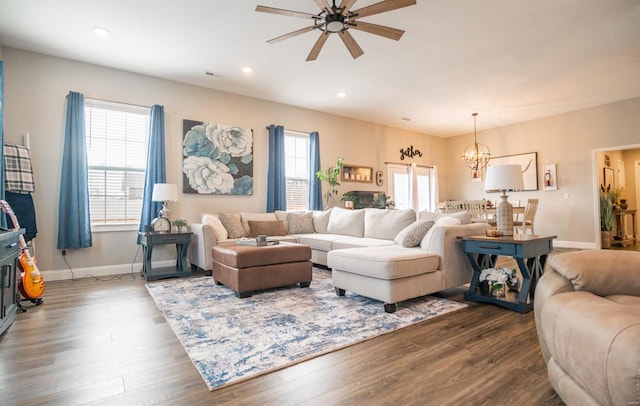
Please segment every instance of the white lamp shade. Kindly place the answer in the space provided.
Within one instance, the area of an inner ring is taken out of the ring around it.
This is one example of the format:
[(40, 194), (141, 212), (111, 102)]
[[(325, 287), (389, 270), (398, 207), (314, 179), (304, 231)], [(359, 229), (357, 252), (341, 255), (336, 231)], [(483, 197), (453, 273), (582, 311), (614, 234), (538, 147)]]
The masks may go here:
[(152, 196), (152, 201), (159, 202), (174, 201), (178, 200), (177, 184), (160, 183), (156, 183), (154, 186)]
[(513, 165), (500, 165), (490, 166), (487, 168), (485, 185), (485, 191), (497, 191), (518, 190), (522, 190), (524, 187), (523, 183), (522, 168), (519, 164), (515, 164)]

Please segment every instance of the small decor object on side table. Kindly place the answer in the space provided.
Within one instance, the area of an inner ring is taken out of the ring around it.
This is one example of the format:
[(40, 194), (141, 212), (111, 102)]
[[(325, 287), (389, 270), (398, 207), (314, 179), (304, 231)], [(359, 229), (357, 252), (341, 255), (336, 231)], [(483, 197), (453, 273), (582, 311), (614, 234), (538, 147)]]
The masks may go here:
[(481, 271), (479, 278), (479, 282), (488, 282), (490, 290), (492, 296), (501, 297), (505, 296), (505, 286), (511, 285), (513, 277), (517, 278), (514, 270), (504, 267), (500, 268), (488, 268)]
[[(186, 231), (187, 223), (187, 221), (183, 219), (177, 219), (172, 222), (172, 224), (176, 229), (177, 232), (181, 232)], [(184, 227), (184, 231), (183, 229)]]

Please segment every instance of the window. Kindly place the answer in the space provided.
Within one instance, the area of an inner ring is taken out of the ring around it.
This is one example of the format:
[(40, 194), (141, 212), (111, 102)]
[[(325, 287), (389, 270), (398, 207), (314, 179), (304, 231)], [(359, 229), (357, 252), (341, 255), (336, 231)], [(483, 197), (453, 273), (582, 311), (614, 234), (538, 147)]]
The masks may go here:
[(436, 181), (435, 168), (423, 166), (411, 165), (401, 165), (389, 164), (387, 168), (389, 183), (389, 187), (388, 194), (390, 195), (397, 209), (407, 209), (412, 208), (418, 211), (427, 210), (432, 211), (436, 211), (437, 193), (437, 186)]
[(85, 125), (88, 171), (89, 197), (91, 221), (92, 226), (129, 224), (138, 225), (140, 221), (146, 164), (146, 150), (149, 127), (150, 109), (136, 106), (86, 99), (85, 104)]
[(287, 210), (307, 210), (309, 206), (309, 183), (310, 153), (309, 138), (308, 134), (296, 133), (289, 131), (285, 131), (285, 164), (286, 182)]

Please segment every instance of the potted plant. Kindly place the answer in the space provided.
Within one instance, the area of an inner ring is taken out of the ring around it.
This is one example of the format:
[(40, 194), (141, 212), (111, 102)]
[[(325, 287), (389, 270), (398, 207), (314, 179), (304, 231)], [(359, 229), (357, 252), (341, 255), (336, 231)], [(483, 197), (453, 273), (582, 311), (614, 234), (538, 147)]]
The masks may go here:
[[(618, 202), (619, 199), (622, 193), (622, 188), (611, 188), (609, 184), (606, 190), (610, 199), (612, 207), (613, 207), (617, 206)], [(601, 185), (601, 191), (603, 187)]]
[(601, 239), (602, 248), (610, 248), (611, 242), (611, 233), (613, 225), (613, 211), (612, 200), (609, 187), (606, 188), (601, 184), (600, 196), (599, 200), (600, 204), (600, 217)]
[(181, 232), (183, 231), (182, 229), (187, 227), (187, 221), (183, 219), (177, 219), (173, 221), (172, 220), (172, 225), (175, 227), (177, 232)]
[(338, 194), (337, 186), (340, 186), (339, 180), (342, 167), (343, 158), (339, 157), (333, 167), (327, 168), (316, 172), (316, 177), (322, 181), (327, 182), (330, 188), (325, 193), (325, 208), (328, 208), (331, 197)]
[(347, 192), (342, 195), (341, 201), (349, 201), (353, 202), (353, 208), (356, 209), (362, 208), (360, 206), (360, 199), (358, 194), (356, 193), (351, 192)]

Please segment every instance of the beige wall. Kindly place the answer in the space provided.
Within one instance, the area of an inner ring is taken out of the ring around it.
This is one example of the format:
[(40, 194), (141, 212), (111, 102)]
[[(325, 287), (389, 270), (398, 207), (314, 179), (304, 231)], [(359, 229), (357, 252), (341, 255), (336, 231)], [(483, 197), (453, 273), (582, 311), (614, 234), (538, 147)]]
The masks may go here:
[[(13, 49), (5, 47), (5, 139), (20, 143), (22, 133), (30, 133), (33, 160), (37, 189), (34, 195), (39, 232), (36, 241), (36, 253), (41, 271), (66, 269), (61, 253), (56, 250), (58, 203), (66, 95), (71, 90), (83, 93), (86, 97), (149, 106), (160, 103), (165, 109), (167, 180), (181, 186), (181, 153), (182, 119), (191, 119), (237, 125), (254, 129), (254, 194), (250, 196), (208, 196), (180, 194), (180, 201), (171, 204), (173, 218), (183, 218), (196, 223), (201, 212), (265, 211), (266, 207), (268, 146), (266, 126), (273, 123), (301, 131), (318, 131), (320, 135), (322, 167), (329, 167), (340, 155), (349, 163), (370, 166), (377, 170), (384, 170), (384, 162), (399, 160), (399, 149), (411, 144), (423, 151), (423, 156), (413, 160), (422, 165), (443, 165), (445, 140), (439, 138), (294, 107), (135, 74)], [(135, 232), (130, 232), (93, 233), (93, 248), (67, 251), (67, 259), (73, 268), (94, 267), (131, 263), (136, 255)], [(350, 190), (378, 190), (374, 183), (341, 182), (340, 193)], [(173, 252), (166, 252), (160, 259), (170, 258)]]
[[(484, 193), (482, 183), (471, 182), (469, 171), (461, 162), (461, 152), (473, 139), (473, 133), (445, 139), (318, 112), (111, 69), (27, 52), (4, 47), (5, 79), (5, 136), (7, 140), (19, 141), (21, 133), (30, 132), (37, 190), (34, 195), (39, 229), (36, 252), (42, 271), (66, 269), (63, 259), (56, 249), (60, 164), (64, 127), (65, 96), (71, 90), (83, 93), (86, 97), (149, 106), (156, 104), (164, 105), (167, 151), (167, 179), (181, 185), (181, 128), (183, 119), (201, 120), (254, 128), (254, 195), (245, 197), (184, 195), (171, 207), (174, 216), (196, 223), (201, 212), (265, 211), (268, 149), (266, 125), (274, 123), (299, 131), (320, 131), (323, 167), (331, 166), (340, 155), (350, 164), (373, 166), (375, 170), (384, 170), (384, 161), (399, 161), (399, 149), (412, 145), (423, 152), (423, 157), (415, 160), (418, 164), (439, 166), (440, 198), (472, 199), (498, 196)], [(489, 146), (494, 156), (533, 152), (538, 154), (538, 182), (541, 186), (542, 164), (557, 163), (558, 191), (512, 192), (512, 199), (540, 198), (536, 232), (558, 235), (558, 245), (585, 247), (596, 247), (596, 171), (593, 151), (638, 143), (640, 124), (640, 98), (479, 132), (478, 141)], [(136, 255), (135, 232), (94, 233), (94, 248), (70, 251), (66, 257), (72, 267), (94, 267), (130, 264)], [(343, 182), (340, 193), (350, 190), (378, 190), (375, 184)], [(634, 162), (625, 156), (628, 185)], [(172, 256), (165, 252), (164, 259)]]
[[(537, 233), (558, 235), (558, 243), (566, 246), (595, 247), (598, 227), (596, 220), (597, 186), (601, 181), (601, 166), (593, 166), (594, 150), (620, 150), (619, 146), (637, 145), (640, 141), (640, 98), (629, 100), (511, 125), (478, 133), (478, 141), (490, 147), (493, 156), (500, 156), (532, 152), (537, 152), (538, 166), (538, 191), (510, 193), (510, 199), (520, 199), (523, 203), (529, 198), (540, 199), (535, 229)], [(471, 182), (469, 170), (458, 163), (459, 157), (465, 146), (473, 141), (473, 133), (449, 139), (447, 144), (448, 164), (442, 170), (446, 175), (444, 184), (452, 186), (441, 190), (440, 198), (473, 199), (483, 197), (495, 199), (497, 194), (484, 194), (482, 184)], [(557, 168), (558, 191), (544, 191), (542, 187), (543, 164), (555, 163)], [(626, 172), (628, 186), (633, 172), (629, 167)], [(629, 160), (625, 159), (625, 165), (634, 164)], [(594, 179), (595, 174), (600, 174), (600, 178)]]

